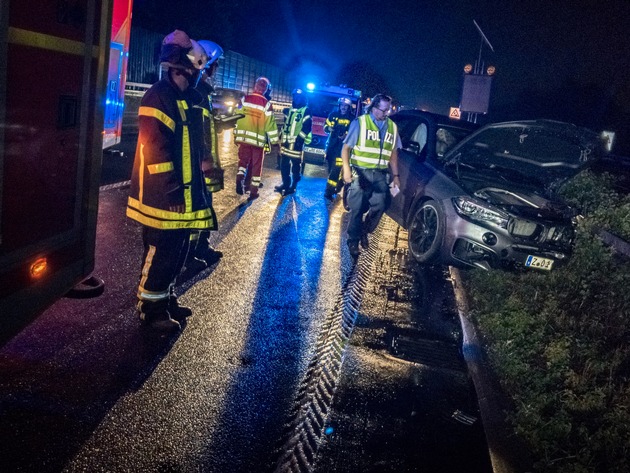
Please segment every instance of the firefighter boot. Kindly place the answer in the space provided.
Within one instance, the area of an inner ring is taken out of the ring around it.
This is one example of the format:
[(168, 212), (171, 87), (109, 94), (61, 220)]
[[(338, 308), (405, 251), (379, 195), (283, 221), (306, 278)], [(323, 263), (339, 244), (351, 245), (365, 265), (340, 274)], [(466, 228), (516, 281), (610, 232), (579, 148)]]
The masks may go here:
[(192, 310), (185, 306), (179, 304), (177, 296), (173, 292), (169, 298), (168, 307), (168, 311), (172, 318), (176, 321), (182, 321), (191, 316), (192, 314)]
[(179, 322), (173, 319), (168, 311), (169, 299), (165, 299), (157, 301), (139, 301), (137, 308), (137, 312), (141, 321), (149, 327), (155, 330), (164, 331), (177, 331), (181, 329)]
[(258, 191), (258, 187), (251, 185), (249, 188), (249, 194), (248, 201), (252, 201), (258, 198), (259, 196)]
[(195, 254), (195, 258), (204, 261), (208, 267), (216, 263), (222, 258), (223, 254), (221, 251), (212, 248), (208, 246), (208, 247), (201, 251), (197, 251)]
[(274, 187), (274, 191), (280, 193), (282, 195), (285, 189), (285, 188), (283, 184), (279, 185)]

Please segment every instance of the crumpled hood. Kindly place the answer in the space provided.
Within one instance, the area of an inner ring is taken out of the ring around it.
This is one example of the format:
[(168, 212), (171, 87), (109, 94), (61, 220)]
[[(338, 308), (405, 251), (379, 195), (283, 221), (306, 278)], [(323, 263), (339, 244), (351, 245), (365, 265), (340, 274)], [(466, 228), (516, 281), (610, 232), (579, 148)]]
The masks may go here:
[(576, 215), (577, 211), (558, 199), (554, 199), (548, 198), (540, 194), (523, 190), (507, 189), (496, 187), (484, 187), (482, 186), (471, 193), (477, 198), (485, 201), (495, 206), (500, 207), (516, 215), (526, 218), (541, 218), (553, 220), (560, 219), (568, 219)]

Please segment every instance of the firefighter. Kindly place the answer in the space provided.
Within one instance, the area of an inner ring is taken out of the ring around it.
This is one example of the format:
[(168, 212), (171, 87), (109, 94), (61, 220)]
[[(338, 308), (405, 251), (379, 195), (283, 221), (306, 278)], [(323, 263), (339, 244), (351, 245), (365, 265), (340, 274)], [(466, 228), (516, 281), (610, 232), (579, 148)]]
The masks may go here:
[(218, 129), (212, 104), (212, 94), (214, 90), (214, 75), (218, 67), (218, 60), (223, 56), (223, 50), (218, 44), (208, 40), (198, 40), (199, 44), (204, 50), (208, 58), (208, 62), (199, 79), (196, 89), (203, 97), (201, 108), (204, 124), (204, 134), (207, 154), (202, 162), (202, 169), (204, 173), (207, 193), (207, 200), (213, 215), (214, 226), (207, 230), (191, 232), (191, 245), (185, 265), (187, 273), (196, 273), (219, 261), (223, 253), (212, 248), (209, 243), (210, 231), (218, 230), (218, 222), (212, 204), (212, 194), (224, 189), (224, 174), (218, 154)]
[(201, 163), (205, 155), (202, 116), (196, 109), (202, 102), (202, 97), (193, 87), (206, 65), (207, 57), (202, 47), (182, 31), (176, 30), (164, 38), (160, 53), (161, 64), (167, 74), (144, 94), (139, 110), (139, 132), (127, 207), (127, 216), (143, 225), (143, 237), (144, 251), (138, 293), (137, 314), (150, 327), (161, 330), (179, 330), (181, 321), (192, 314), (190, 309), (179, 305), (173, 289), (175, 280), (182, 268), (189, 248), (191, 231), (207, 230), (215, 225), (211, 209), (208, 203)]
[(303, 156), (303, 146), (310, 143), (312, 138), (311, 130), (312, 126), (311, 112), (307, 106), (307, 101), (305, 93), (299, 88), (292, 91), (292, 108), (283, 110), (285, 117), (280, 140), (281, 173), (282, 179), (282, 184), (274, 188), (276, 192), (286, 195), (294, 193), (301, 176), (301, 172)]
[(324, 131), (329, 135), (326, 144), (326, 159), (328, 166), (329, 175), (324, 195), (329, 200), (333, 200), (335, 195), (338, 194), (343, 186), (343, 181), (341, 178), (342, 163), (341, 152), (344, 140), (347, 134), (348, 129), (353, 119), (352, 112), (352, 100), (348, 97), (341, 97), (338, 101), (338, 111), (331, 112), (325, 123)]
[(265, 77), (259, 77), (255, 82), (253, 93), (246, 95), (243, 101), (243, 105), (240, 111), (244, 116), (238, 120), (234, 131), (235, 137), (235, 142), (238, 146), (239, 165), (236, 177), (236, 193), (240, 195), (249, 192), (248, 202), (258, 198), (258, 190), (261, 185), (262, 169), (264, 157), (264, 147), (267, 141), (272, 145), (278, 145), (278, 130), (273, 112), (270, 108), (271, 104), (265, 96), (271, 86), (270, 81)]
[(391, 97), (378, 93), (371, 101), (364, 114), (352, 122), (342, 148), (343, 178), (345, 183), (350, 184), (347, 190), (347, 202), (350, 214), (347, 232), (348, 238), (347, 242), (350, 254), (355, 260), (359, 255), (359, 242), (365, 250), (369, 245), (368, 234), (375, 230), (389, 202), (389, 174), (391, 170), (392, 186), (400, 187), (398, 172), (398, 150), (402, 147), (396, 124), (388, 116), (391, 110)]

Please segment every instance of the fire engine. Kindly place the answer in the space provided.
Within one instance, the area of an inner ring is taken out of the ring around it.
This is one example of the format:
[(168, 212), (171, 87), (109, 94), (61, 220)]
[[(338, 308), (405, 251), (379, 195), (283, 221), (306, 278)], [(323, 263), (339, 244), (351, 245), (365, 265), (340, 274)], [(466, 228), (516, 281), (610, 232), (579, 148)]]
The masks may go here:
[(3, 0), (0, 12), (0, 50), (4, 63), (0, 71), (0, 334), (3, 338), (20, 323), (33, 317), (89, 277), (93, 270), (99, 186), (104, 137), (112, 144), (119, 139), (132, 0)]
[(347, 97), (351, 99), (353, 108), (352, 112), (355, 117), (359, 116), (362, 110), (361, 91), (341, 85), (336, 86), (307, 84), (306, 90), (308, 93), (308, 106), (311, 112), (312, 118), (312, 133), (313, 137), (310, 145), (304, 147), (304, 159), (309, 162), (319, 164), (324, 164), (325, 151), (325, 147), (328, 136), (324, 130), (325, 122), (329, 115), (338, 105), (339, 98), (343, 97)]

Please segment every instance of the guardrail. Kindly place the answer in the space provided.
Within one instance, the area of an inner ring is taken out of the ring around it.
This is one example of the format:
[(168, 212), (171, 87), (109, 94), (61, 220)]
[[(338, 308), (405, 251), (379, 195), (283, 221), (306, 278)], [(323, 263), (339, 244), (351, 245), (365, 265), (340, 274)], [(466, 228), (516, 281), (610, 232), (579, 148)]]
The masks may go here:
[(145, 93), (153, 84), (149, 84), (130, 82), (125, 83), (125, 95), (129, 96), (142, 97)]
[(630, 257), (630, 243), (606, 230), (598, 230), (597, 234), (603, 242), (612, 248), (617, 252), (626, 256), (626, 257)]

